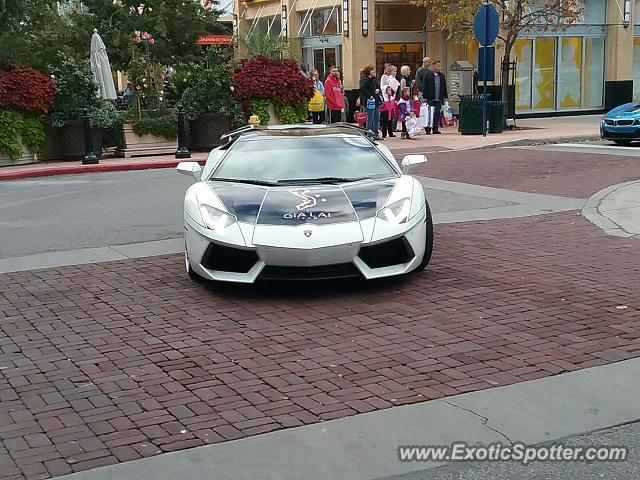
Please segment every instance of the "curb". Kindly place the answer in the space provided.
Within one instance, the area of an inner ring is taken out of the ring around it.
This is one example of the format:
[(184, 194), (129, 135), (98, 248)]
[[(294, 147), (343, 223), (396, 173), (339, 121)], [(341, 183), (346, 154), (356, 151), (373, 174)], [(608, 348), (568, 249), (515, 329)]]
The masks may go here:
[[(4, 173), (0, 171), (0, 181), (15, 180), (29, 178), (55, 176), (77, 174), (107, 172), (143, 170), (152, 169), (175, 168), (181, 160), (163, 160), (161, 161), (152, 161), (136, 163), (122, 163), (94, 164), (88, 165), (76, 164), (47, 168), (37, 168), (21, 171), (8, 172)], [(202, 167), (205, 163), (206, 159), (201, 160), (192, 160), (198, 162)]]
[(613, 236), (628, 238), (639, 238), (638, 234), (630, 232), (626, 230), (600, 211), (600, 205), (608, 196), (618, 190), (623, 189), (629, 186), (640, 182), (640, 180), (632, 180), (607, 187), (595, 193), (589, 198), (581, 211), (581, 215), (593, 224), (600, 228), (606, 233)]
[(596, 141), (602, 138), (598, 135), (579, 135), (575, 136), (552, 137), (544, 139), (526, 139), (508, 140), (480, 146), (467, 148), (467, 150), (496, 148), (505, 147), (510, 147), (529, 146), (550, 144), (569, 143), (578, 143)]

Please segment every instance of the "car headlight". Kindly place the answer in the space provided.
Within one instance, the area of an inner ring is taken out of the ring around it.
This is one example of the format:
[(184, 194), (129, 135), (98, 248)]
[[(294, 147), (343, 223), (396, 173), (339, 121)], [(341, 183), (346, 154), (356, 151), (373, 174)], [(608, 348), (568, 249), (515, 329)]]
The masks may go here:
[(200, 209), (203, 220), (206, 228), (211, 229), (220, 234), (224, 231), (224, 229), (233, 224), (237, 221), (236, 217), (211, 206), (205, 204), (201, 204)]
[(389, 205), (378, 211), (377, 217), (390, 223), (396, 225), (407, 222), (409, 216), (411, 203), (411, 198), (404, 198)]

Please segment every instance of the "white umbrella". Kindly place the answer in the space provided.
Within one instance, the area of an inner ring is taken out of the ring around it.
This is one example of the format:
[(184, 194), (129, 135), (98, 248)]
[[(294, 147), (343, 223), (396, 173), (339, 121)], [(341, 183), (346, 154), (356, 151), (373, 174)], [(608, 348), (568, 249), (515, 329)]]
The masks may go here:
[(90, 54), (91, 66), (95, 81), (99, 87), (100, 95), (103, 99), (114, 100), (117, 98), (109, 61), (105, 45), (95, 28), (91, 41), (91, 56)]

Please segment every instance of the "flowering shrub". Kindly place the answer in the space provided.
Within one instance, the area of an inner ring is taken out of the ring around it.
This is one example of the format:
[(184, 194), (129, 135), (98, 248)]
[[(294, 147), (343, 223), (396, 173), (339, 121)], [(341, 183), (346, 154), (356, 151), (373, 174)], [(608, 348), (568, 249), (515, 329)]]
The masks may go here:
[(314, 93), (313, 82), (300, 73), (298, 64), (295, 59), (274, 60), (259, 56), (242, 60), (234, 72), (233, 78), (234, 94), (240, 101), (247, 116), (251, 113), (250, 106), (251, 100), (266, 99), (272, 102), (277, 107), (292, 107), (296, 109), (307, 103)]
[(37, 114), (45, 114), (52, 108), (55, 103), (55, 98), (56, 90), (54, 82), (50, 77), (26, 65), (20, 64), (15, 64), (8, 71), (0, 72), (0, 105), (14, 108), (21, 111)]
[(152, 57), (152, 47), (157, 44), (151, 33), (145, 32), (141, 32), (136, 30), (132, 38), (131, 48), (132, 52), (132, 58), (127, 69), (128, 76), (133, 88), (138, 108), (138, 116), (141, 117), (141, 109), (158, 109), (162, 100), (163, 89), (162, 91), (164, 70)]

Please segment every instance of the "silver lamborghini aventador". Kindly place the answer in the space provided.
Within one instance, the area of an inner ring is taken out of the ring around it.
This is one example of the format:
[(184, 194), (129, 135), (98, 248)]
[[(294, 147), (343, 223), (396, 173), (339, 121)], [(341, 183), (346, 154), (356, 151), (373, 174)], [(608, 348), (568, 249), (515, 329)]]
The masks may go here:
[(433, 247), (433, 228), (431, 212), (421, 184), (407, 173), (410, 166), (426, 162), (424, 155), (408, 155), (403, 160), (401, 169), (388, 148), (369, 139), (365, 131), (346, 124), (332, 125), (295, 125), (261, 128), (247, 127), (225, 135), (227, 143), (211, 152), (203, 169), (196, 162), (181, 162), (177, 168), (178, 172), (195, 176), (196, 183), (187, 190), (184, 203), (185, 248), (186, 268), (191, 278), (250, 283), (260, 280), (298, 280), (358, 277), (369, 279), (398, 275), (427, 267)]

